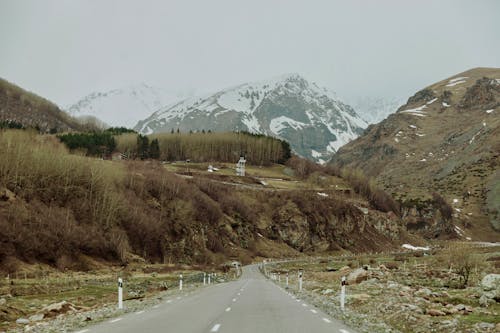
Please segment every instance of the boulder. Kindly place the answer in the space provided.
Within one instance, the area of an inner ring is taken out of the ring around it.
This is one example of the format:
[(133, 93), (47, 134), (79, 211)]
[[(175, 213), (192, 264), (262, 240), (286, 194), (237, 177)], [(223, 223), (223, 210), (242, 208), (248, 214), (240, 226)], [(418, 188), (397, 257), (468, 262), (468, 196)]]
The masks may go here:
[(476, 323), (478, 324), (474, 325), (482, 331), (485, 331), (494, 329), (495, 328), (495, 324), (491, 323), (483, 322), (479, 322), (481, 323)]
[(29, 317), (29, 320), (32, 322), (40, 321), (44, 319), (44, 314), (40, 313), (33, 315)]
[(499, 290), (500, 288), (500, 274), (489, 274), (485, 276), (484, 277), (481, 282), (481, 286), (484, 291), (490, 291)]
[(26, 318), (18, 318), (16, 321), (17, 325), (18, 324), (26, 325), (30, 323), (30, 320)]
[(368, 279), (368, 271), (362, 268), (358, 268), (350, 273), (349, 274), (346, 279), (348, 285), (352, 285), (357, 284)]
[(444, 313), (449, 314), (454, 314), (458, 312), (458, 310), (451, 304), (447, 304), (445, 308), (443, 309)]
[(487, 295), (485, 292), (479, 299), (479, 303), (481, 307), (487, 307), (491, 304), (495, 303), (495, 301), (491, 298), (487, 297)]
[(331, 289), (327, 289), (322, 292), (323, 295), (327, 295), (332, 293), (335, 292)]
[(47, 306), (43, 308), (39, 311), (39, 313), (44, 315), (44, 318), (51, 317), (55, 317), (60, 314), (78, 310), (79, 308), (69, 302), (63, 301), (62, 302), (54, 303)]
[(429, 315), (434, 316), (445, 316), (446, 314), (446, 313), (440, 310), (434, 309), (429, 309), (425, 312)]
[(432, 295), (432, 291), (430, 289), (426, 288), (421, 288), (415, 292), (415, 295), (419, 297), (430, 297)]

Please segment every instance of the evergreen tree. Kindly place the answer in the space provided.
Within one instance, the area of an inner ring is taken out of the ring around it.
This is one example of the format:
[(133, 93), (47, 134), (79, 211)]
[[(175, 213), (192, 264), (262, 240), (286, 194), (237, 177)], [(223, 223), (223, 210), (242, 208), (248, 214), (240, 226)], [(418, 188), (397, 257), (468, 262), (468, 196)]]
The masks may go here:
[(160, 157), (160, 150), (159, 143), (158, 139), (153, 139), (151, 142), (150, 146), (149, 153), (150, 158), (155, 159), (159, 159)]
[(149, 140), (147, 136), (144, 136), (140, 134), (137, 137), (137, 151), (138, 157), (142, 160), (149, 158)]

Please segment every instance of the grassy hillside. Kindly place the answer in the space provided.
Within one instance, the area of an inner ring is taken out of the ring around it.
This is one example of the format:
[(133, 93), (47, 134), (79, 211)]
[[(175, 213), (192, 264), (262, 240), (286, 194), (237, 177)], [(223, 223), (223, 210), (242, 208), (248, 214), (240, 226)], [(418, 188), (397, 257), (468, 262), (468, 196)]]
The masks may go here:
[(238, 177), (238, 181), (222, 175), (202, 174), (186, 176), (168, 171), (169, 166), (153, 161), (106, 161), (70, 154), (54, 136), (41, 136), (29, 131), (2, 130), (0, 136), (0, 270), (16, 271), (16, 259), (28, 262), (42, 262), (62, 268), (87, 269), (83, 256), (90, 256), (127, 264), (132, 255), (138, 255), (151, 262), (170, 263), (218, 263), (234, 256), (247, 263), (255, 256), (278, 256), (346, 249), (354, 251), (373, 250), (390, 247), (407, 238), (394, 213), (377, 211), (364, 197), (336, 185), (346, 184), (322, 170), (314, 170), (306, 165), (307, 173), (297, 172), (297, 165), (287, 168), (288, 181), (303, 184), (295, 188), (281, 190), (262, 183), (258, 177)]
[[(377, 183), (404, 203), (404, 213), (410, 226), (417, 227), (426, 232), (437, 225), (442, 220), (429, 205), (433, 200), (432, 195), (436, 191), (452, 206), (453, 222), (458, 228), (452, 228), (452, 232), (463, 238), (498, 240), (500, 228), (500, 209), (498, 205), (500, 156), (500, 68), (477, 68), (456, 75), (429, 86), (415, 94), (396, 112), (380, 123), (369, 127), (362, 136), (341, 148), (331, 161), (338, 167), (359, 168), (376, 179)], [(429, 236), (434, 237), (437, 233), (431, 232)]]
[(10, 122), (20, 124), (25, 127), (29, 127), (36, 128), (43, 132), (58, 132), (81, 129), (83, 126), (76, 120), (71, 117), (51, 102), (37, 95), (23, 89), (5, 80), (0, 78), (0, 122)]

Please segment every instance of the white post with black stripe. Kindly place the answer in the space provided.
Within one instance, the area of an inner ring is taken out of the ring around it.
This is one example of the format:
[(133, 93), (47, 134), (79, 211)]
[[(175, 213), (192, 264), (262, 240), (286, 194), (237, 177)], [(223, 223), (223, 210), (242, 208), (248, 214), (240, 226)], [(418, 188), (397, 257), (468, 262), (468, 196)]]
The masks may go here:
[(345, 307), (345, 299), (346, 281), (346, 277), (344, 276), (342, 276), (341, 283), (341, 287), (340, 304), (341, 310), (344, 311)]
[(122, 278), (118, 278), (118, 309), (123, 309), (123, 282)]

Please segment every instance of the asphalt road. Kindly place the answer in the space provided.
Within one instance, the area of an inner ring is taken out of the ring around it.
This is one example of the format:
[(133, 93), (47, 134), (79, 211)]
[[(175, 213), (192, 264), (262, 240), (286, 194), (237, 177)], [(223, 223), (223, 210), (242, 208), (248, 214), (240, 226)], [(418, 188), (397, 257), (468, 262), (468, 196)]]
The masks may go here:
[(151, 332), (202, 333), (206, 332), (235, 333), (270, 333), (281, 332), (285, 333), (300, 332), (324, 332), (355, 333), (354, 330), (331, 318), (318, 309), (289, 294), (284, 290), (265, 278), (255, 265), (243, 267), (243, 273), (240, 279), (236, 281), (209, 286), (188, 294), (172, 296), (156, 306), (139, 312), (127, 314), (79, 331), (81, 333), (116, 332), (147, 333)]

